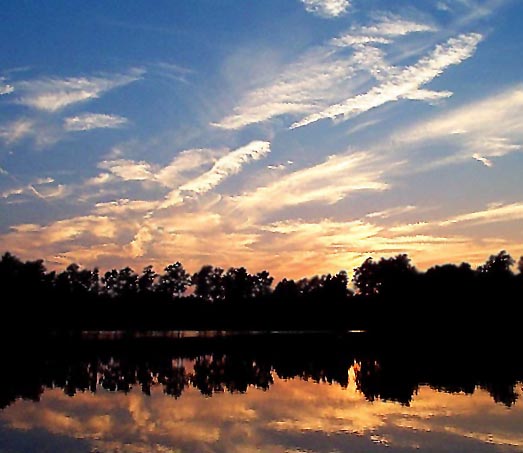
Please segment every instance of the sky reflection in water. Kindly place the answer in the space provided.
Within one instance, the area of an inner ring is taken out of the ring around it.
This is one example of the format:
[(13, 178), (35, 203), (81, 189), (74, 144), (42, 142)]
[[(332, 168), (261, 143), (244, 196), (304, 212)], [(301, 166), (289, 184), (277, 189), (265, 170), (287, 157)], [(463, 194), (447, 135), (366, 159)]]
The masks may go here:
[[(161, 386), (153, 386), (149, 397), (137, 385), (127, 393), (107, 391), (99, 386), (96, 393), (80, 392), (73, 397), (67, 396), (62, 389), (45, 390), (39, 403), (19, 400), (0, 412), (0, 452), (19, 451), (152, 452), (293, 452), (414, 451), (523, 451), (523, 411), (521, 403), (521, 382), (516, 387), (518, 401), (511, 407), (498, 403), (484, 390), (477, 388), (472, 395), (440, 392), (421, 385), (409, 406), (378, 400), (370, 403), (357, 388), (353, 366), (349, 371), (349, 383), (346, 389), (337, 384), (318, 383), (297, 378), (285, 380), (273, 373), (274, 382), (268, 391), (251, 387), (244, 393), (214, 393), (212, 397), (203, 396), (195, 387), (187, 387), (179, 399), (162, 393)], [(184, 365), (189, 375), (193, 364), (189, 359), (175, 365)]]

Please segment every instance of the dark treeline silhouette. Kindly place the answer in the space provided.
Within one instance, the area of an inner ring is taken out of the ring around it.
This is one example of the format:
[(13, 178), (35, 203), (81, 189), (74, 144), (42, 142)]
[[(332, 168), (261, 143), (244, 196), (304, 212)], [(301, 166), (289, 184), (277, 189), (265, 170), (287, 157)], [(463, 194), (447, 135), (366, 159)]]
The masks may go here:
[(149, 265), (139, 273), (128, 267), (110, 270), (102, 274), (97, 268), (90, 270), (73, 263), (61, 272), (47, 271), (42, 260), (24, 262), (7, 252), (0, 258), (0, 285), (2, 293), (2, 329), (52, 330), (69, 329), (215, 329), (358, 329), (386, 331), (404, 329), (425, 331), (430, 320), (431, 327), (453, 331), (464, 328), (501, 333), (506, 333), (518, 327), (517, 322), (523, 311), (523, 256), (517, 263), (518, 272), (513, 272), (515, 261), (507, 252), (501, 251), (475, 270), (467, 263), (435, 266), (424, 272), (417, 271), (406, 254), (376, 260), (369, 258), (354, 270), (353, 284), (356, 291), (350, 289), (346, 271), (297, 280), (284, 279), (277, 284), (267, 271), (251, 274), (243, 267), (226, 270), (208, 265), (191, 275), (179, 261), (169, 265), (159, 274)]
[[(166, 338), (125, 338), (95, 341), (77, 338), (47, 340), (38, 344), (3, 349), (0, 355), (3, 371), (0, 375), (0, 408), (4, 408), (20, 398), (38, 401), (46, 389), (58, 388), (71, 397), (80, 392), (118, 391), (126, 393), (136, 386), (149, 396), (153, 388), (160, 389), (166, 394), (178, 398), (189, 388), (194, 388), (207, 397), (220, 392), (242, 393), (251, 388), (270, 390), (276, 375), (284, 379), (299, 379), (347, 387), (351, 381), (367, 400), (395, 401), (408, 406), (422, 385), (427, 385), (439, 391), (472, 394), (479, 388), (487, 390), (495, 401), (510, 407), (517, 402), (518, 388), (523, 380), (523, 364), (506, 351), (476, 350), (463, 357), (460, 344), (441, 355), (436, 351), (407, 348), (401, 349), (385, 347), (365, 334), (339, 335), (317, 333), (302, 335), (284, 334), (242, 335), (213, 338), (188, 338), (177, 340)], [(352, 366), (353, 373), (347, 373)]]

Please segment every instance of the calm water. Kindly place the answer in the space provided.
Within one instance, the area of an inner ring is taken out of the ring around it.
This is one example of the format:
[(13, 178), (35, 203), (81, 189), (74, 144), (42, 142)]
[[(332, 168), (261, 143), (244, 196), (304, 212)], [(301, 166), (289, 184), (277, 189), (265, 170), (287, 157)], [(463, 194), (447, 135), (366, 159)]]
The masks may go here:
[(286, 452), (459, 451), (482, 452), (523, 452), (523, 422), (521, 368), (504, 356), (498, 360), (489, 353), (470, 354), (471, 360), (445, 352), (407, 353), (399, 348), (387, 352), (361, 336), (274, 336), (268, 337), (225, 339), (109, 339), (63, 341), (15, 351), (4, 357), (1, 381), (0, 452)]

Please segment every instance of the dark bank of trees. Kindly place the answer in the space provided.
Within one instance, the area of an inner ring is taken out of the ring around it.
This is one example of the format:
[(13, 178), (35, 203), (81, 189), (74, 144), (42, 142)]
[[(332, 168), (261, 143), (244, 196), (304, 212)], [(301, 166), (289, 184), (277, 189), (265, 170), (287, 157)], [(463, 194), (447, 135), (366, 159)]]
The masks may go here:
[(463, 327), (465, 323), (484, 329), (516, 329), (516, 321), (523, 312), (523, 256), (516, 262), (505, 250), (489, 257), (484, 264), (474, 269), (467, 263), (435, 266), (424, 272), (417, 271), (406, 254), (375, 260), (370, 257), (354, 270), (352, 290), (346, 271), (296, 280), (284, 279), (276, 283), (267, 270), (252, 274), (242, 267), (226, 270), (208, 265), (191, 275), (179, 261), (169, 265), (158, 273), (151, 265), (138, 272), (128, 267), (101, 272), (97, 269), (86, 269), (72, 263), (63, 272), (47, 271), (42, 260), (24, 262), (7, 252), (0, 258), (0, 286), (2, 293), (2, 327), (54, 328), (111, 329), (141, 328), (244, 329), (341, 329), (346, 328), (384, 330), (394, 328), (424, 329), (429, 321), (442, 327)]

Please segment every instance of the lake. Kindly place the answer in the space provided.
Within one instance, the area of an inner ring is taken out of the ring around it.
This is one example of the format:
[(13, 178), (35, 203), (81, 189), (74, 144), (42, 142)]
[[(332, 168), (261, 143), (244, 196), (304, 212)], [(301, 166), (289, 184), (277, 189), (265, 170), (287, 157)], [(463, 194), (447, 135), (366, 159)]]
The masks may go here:
[(124, 333), (96, 334), (46, 339), (33, 343), (15, 340), (2, 353), (2, 375), (0, 379), (0, 452), (313, 452), (397, 452), (424, 451), (523, 452), (522, 366), (508, 350), (468, 349), (465, 356), (461, 347), (427, 344), (413, 349), (405, 339), (397, 343), (369, 337), (364, 333), (316, 333), (238, 334), (234, 335), (162, 334), (128, 335)]

